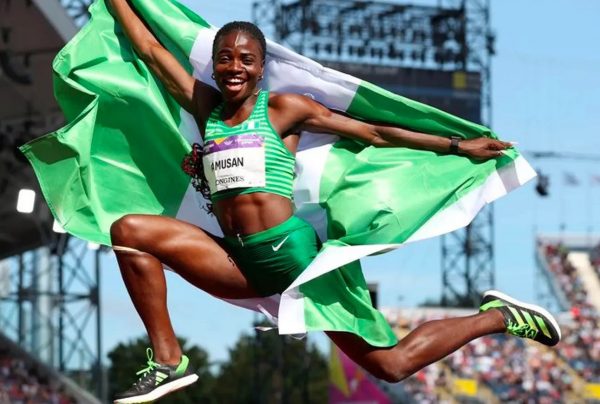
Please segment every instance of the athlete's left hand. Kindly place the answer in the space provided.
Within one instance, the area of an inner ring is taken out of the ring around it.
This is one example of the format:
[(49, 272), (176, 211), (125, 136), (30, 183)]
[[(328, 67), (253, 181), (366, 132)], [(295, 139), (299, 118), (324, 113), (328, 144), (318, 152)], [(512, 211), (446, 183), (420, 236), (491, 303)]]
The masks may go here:
[(458, 146), (459, 154), (461, 154), (478, 159), (483, 159), (485, 160), (501, 156), (504, 150), (513, 146), (511, 143), (484, 137), (465, 140), (460, 141)]

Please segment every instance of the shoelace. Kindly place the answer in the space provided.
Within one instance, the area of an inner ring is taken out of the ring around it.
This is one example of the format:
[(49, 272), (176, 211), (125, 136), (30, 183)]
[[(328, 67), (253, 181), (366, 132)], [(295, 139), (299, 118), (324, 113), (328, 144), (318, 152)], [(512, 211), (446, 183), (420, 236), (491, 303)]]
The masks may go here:
[(153, 352), (151, 348), (147, 348), (146, 352), (147, 356), (147, 367), (140, 370), (140, 371), (136, 372), (136, 375), (143, 375), (137, 380), (139, 381), (141, 380), (151, 372), (151, 371), (160, 366), (159, 364), (153, 361)]
[(526, 338), (535, 339), (539, 331), (534, 329), (528, 324), (523, 324), (519, 325), (509, 320), (507, 327), (507, 331), (512, 334), (517, 336)]

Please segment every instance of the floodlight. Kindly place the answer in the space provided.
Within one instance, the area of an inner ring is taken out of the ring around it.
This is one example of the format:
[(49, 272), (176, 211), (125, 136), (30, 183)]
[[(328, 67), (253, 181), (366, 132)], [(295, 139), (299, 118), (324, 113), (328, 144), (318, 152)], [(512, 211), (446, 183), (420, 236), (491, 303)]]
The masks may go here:
[(535, 189), (539, 196), (543, 197), (547, 197), (549, 195), (549, 191), (550, 181), (548, 175), (543, 174), (541, 171), (539, 171), (537, 183)]
[(18, 212), (23, 213), (32, 213), (34, 209), (35, 202), (35, 198), (36, 194), (34, 190), (28, 189), (20, 189), (18, 196), (17, 204), (16, 208)]

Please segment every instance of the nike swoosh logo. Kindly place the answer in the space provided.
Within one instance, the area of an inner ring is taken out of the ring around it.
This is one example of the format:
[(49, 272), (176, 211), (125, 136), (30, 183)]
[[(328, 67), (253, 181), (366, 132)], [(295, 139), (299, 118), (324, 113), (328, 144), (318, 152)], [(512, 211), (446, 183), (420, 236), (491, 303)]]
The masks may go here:
[(272, 245), (272, 248), (274, 252), (277, 252), (285, 242), (288, 239), (289, 235), (287, 235), (280, 243), (276, 245)]

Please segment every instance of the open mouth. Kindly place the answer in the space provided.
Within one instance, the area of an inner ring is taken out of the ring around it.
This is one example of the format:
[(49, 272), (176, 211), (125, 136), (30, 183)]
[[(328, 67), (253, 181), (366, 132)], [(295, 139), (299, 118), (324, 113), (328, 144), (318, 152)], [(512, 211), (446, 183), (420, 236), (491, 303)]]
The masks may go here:
[(231, 91), (239, 91), (245, 83), (245, 80), (244, 80), (240, 78), (227, 78), (223, 80), (223, 82), (226, 88)]

